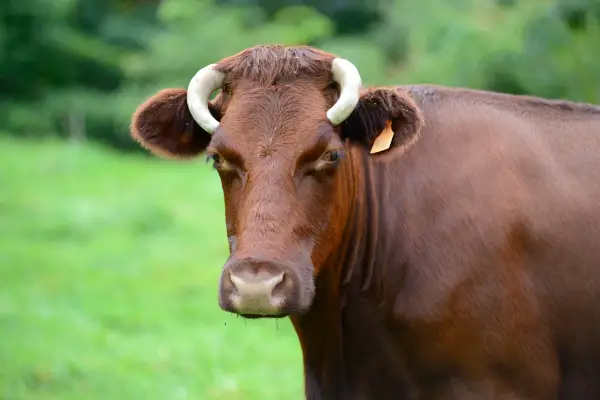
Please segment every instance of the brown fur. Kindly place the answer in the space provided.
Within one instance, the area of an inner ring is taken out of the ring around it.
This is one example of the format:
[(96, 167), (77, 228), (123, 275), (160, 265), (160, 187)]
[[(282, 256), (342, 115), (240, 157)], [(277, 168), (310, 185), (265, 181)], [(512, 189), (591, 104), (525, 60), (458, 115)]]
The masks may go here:
[(308, 80), (318, 82), (324, 88), (331, 83), (330, 65), (335, 56), (317, 49), (302, 46), (296, 47), (288, 47), (279, 45), (259, 46), (244, 50), (217, 63), (217, 69), (227, 74), (226, 84), (232, 85), (241, 80), (251, 80), (255, 85), (268, 86), (284, 83), (292, 83), (303, 80)]
[[(600, 109), (591, 105), (436, 86), (410, 86), (399, 88), (376, 88), (363, 91), (359, 105), (345, 122), (333, 128), (324, 115), (337, 98), (338, 88), (331, 81), (329, 66), (333, 55), (305, 47), (258, 46), (221, 61), (217, 66), (227, 73), (226, 86), (210, 109), (222, 124), (211, 138), (194, 123), (184, 102), (184, 89), (161, 93), (142, 104), (132, 119), (132, 135), (154, 153), (189, 157), (206, 151), (220, 156), (217, 169), (222, 181), (231, 255), (223, 270), (248, 264), (265, 271), (282, 267), (291, 279), (283, 285), (288, 299), (279, 316), (290, 316), (303, 351), (307, 400), (365, 399), (600, 399), (600, 263), (600, 156)], [(391, 150), (371, 156), (368, 150), (388, 119), (396, 132)], [(344, 155), (336, 165), (323, 164), (323, 155), (336, 148)], [(219, 302), (225, 310), (236, 311), (222, 297)]]

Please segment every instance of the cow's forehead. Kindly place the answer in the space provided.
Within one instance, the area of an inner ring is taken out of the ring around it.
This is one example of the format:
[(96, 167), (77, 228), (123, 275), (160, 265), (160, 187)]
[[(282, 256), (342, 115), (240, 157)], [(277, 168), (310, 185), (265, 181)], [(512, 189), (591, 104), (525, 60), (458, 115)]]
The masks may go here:
[(322, 92), (313, 86), (307, 85), (278, 85), (267, 87), (253, 87), (251, 83), (247, 83), (228, 100), (228, 106), (216, 136), (227, 142), (235, 141), (238, 151), (255, 151), (259, 150), (271, 152), (296, 152), (307, 146), (312, 146), (319, 138), (327, 135), (334, 130), (326, 118), (327, 102)]

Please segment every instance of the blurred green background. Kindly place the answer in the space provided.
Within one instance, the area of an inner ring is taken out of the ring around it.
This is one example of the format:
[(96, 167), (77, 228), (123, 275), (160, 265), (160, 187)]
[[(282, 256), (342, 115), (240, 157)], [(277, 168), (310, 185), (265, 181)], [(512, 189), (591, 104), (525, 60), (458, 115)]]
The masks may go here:
[(301, 352), (289, 321), (245, 321), (218, 310), (216, 281), (227, 254), (221, 187), (216, 174), (201, 160), (185, 163), (156, 159), (139, 149), (127, 135), (131, 114), (146, 97), (165, 87), (185, 87), (198, 68), (258, 43), (311, 44), (350, 59), (358, 66), (366, 84), (435, 83), (600, 103), (600, 0), (279, 0), (1, 0), (0, 13), (0, 399), (302, 399), (303, 391)]

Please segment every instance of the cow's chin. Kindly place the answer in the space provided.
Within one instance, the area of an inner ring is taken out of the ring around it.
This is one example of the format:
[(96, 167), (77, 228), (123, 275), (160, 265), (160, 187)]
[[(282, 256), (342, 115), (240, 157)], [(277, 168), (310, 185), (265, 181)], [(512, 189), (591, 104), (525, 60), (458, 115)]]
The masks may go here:
[(235, 314), (242, 318), (247, 319), (279, 319), (291, 317), (298, 317), (304, 314), (308, 311), (308, 306), (307, 308), (297, 309), (285, 309), (278, 312), (269, 314), (255, 313), (251, 313), (235, 312)]
[(226, 311), (237, 316), (242, 318), (251, 320), (260, 319), (279, 319), (291, 317), (298, 317), (308, 312), (310, 305), (309, 303), (306, 307), (297, 306), (299, 307), (284, 307), (279, 310), (275, 311), (267, 312), (261, 312), (258, 310), (247, 311), (241, 310), (235, 308), (230, 305), (225, 305), (223, 304), (221, 308)]
[(252, 320), (257, 319), (279, 319), (286, 318), (292, 315), (293, 314), (282, 313), (280, 314), (271, 315), (251, 314), (236, 314), (243, 318)]
[(241, 317), (245, 319), (251, 319), (249, 320), (256, 319), (278, 319), (287, 317), (288, 315), (283, 314), (275, 315), (269, 315), (249, 314), (237, 314)]

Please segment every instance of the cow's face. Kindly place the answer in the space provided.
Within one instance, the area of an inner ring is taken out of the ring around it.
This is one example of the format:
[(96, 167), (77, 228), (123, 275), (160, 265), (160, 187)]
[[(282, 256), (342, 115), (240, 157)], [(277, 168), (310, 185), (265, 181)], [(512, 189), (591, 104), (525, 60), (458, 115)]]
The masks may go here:
[[(314, 278), (318, 276), (327, 257), (340, 240), (352, 194), (347, 181), (353, 179), (349, 150), (357, 145), (369, 150), (378, 134), (389, 120), (398, 134), (392, 145), (399, 145), (414, 137), (419, 130), (420, 116), (412, 101), (392, 90), (381, 89), (365, 92), (359, 100), (357, 88), (354, 102), (344, 116), (326, 114), (338, 100), (339, 86), (331, 77), (332, 56), (312, 50), (261, 46), (218, 63), (218, 86), (213, 82), (203, 93), (212, 92), (212, 85), (224, 88), (214, 100), (197, 110), (187, 91), (172, 89), (162, 91), (140, 106), (133, 117), (132, 132), (135, 138), (154, 153), (182, 158), (205, 153), (220, 177), (224, 195), (230, 255), (222, 271), (219, 290), (219, 304), (224, 309), (247, 317), (281, 316), (305, 312), (311, 306), (315, 293)], [(250, 71), (253, 64), (257, 71)]]

